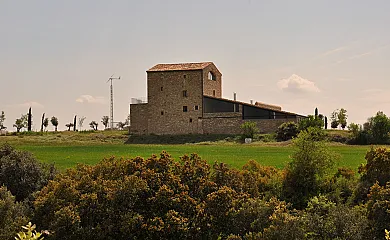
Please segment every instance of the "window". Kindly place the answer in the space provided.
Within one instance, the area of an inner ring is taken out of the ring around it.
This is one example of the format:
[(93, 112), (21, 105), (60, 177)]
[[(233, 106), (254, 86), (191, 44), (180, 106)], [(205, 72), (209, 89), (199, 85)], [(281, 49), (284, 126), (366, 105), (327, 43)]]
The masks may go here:
[(208, 74), (208, 79), (211, 80), (216, 80), (216, 78), (214, 74), (210, 71)]
[(183, 106), (183, 112), (187, 112), (188, 110), (187, 106)]
[(183, 90), (183, 97), (188, 97), (188, 95), (187, 90)]
[(199, 110), (199, 106), (197, 104), (194, 108), (194, 110)]
[(164, 111), (161, 111), (161, 115), (164, 115)]
[(216, 91), (214, 89), (213, 91), (213, 95), (215, 98), (216, 94)]
[(191, 119), (190, 117), (189, 122), (192, 123), (192, 118)]
[(186, 75), (183, 75), (184, 79), (186, 78)]
[(163, 87), (161, 87), (160, 90), (163, 91)]

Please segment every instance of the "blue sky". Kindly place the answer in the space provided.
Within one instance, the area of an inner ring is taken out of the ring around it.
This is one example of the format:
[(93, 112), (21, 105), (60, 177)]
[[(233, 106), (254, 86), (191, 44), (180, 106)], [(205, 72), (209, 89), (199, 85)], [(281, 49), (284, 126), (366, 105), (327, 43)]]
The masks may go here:
[(223, 98), (233, 98), (233, 92), (237, 92), (238, 100), (245, 101), (254, 100), (282, 106), (283, 110), (306, 114), (312, 114), (316, 106), (322, 114), (329, 116), (333, 110), (344, 107), (348, 111), (349, 121), (362, 123), (380, 109), (390, 116), (390, 32), (388, 26), (390, 22), (390, 0), (365, 1), (361, 0), (327, 1), (297, 0), (293, 1), (219, 0), (113, 1), (91, 0), (78, 1), (74, 0), (60, 1), (41, 0), (31, 1), (1, 0), (0, 5), (0, 76), (1, 82), (0, 109), (6, 112), (6, 126), (11, 129), (15, 119), (32, 107), (35, 123), (35, 128), (39, 128), (40, 115), (44, 112), (49, 116), (58, 116), (61, 129), (65, 129), (65, 124), (71, 122), (74, 115), (87, 117), (86, 122), (100, 121), (103, 115), (109, 115), (109, 85), (105, 82), (113, 74), (123, 77), (114, 83), (115, 107), (115, 121), (123, 121), (128, 114), (131, 97), (146, 97), (146, 70), (157, 63), (168, 63), (213, 61), (223, 74)]

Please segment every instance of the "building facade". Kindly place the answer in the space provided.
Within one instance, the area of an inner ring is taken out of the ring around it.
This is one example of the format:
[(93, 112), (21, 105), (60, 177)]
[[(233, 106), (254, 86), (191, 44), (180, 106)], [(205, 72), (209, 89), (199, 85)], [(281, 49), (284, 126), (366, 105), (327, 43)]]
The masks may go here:
[(252, 121), (256, 122), (261, 132), (274, 132), (281, 123), (288, 121), (298, 121), (305, 116), (287, 112), (281, 110), (281, 107), (257, 102), (252, 104), (222, 98), (222, 74), (212, 62), (205, 62), (203, 63), (165, 64), (158, 64), (147, 71), (147, 103), (133, 104), (130, 105), (130, 132), (136, 134), (235, 134), (239, 133), (241, 124), (246, 121)]

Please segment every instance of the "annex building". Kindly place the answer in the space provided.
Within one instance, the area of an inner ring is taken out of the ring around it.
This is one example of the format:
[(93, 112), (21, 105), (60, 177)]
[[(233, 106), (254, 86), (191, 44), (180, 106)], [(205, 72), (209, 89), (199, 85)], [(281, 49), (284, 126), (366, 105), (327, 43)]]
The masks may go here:
[(257, 102), (253, 104), (232, 100), (222, 98), (222, 74), (212, 62), (204, 62), (200, 63), (164, 64), (159, 64), (147, 70), (147, 103), (130, 104), (130, 132), (134, 134), (236, 134), (240, 133), (240, 127), (243, 122), (248, 121), (252, 121), (256, 122), (261, 132), (273, 132), (283, 123), (289, 121), (293, 121), (297, 122), (305, 116), (290, 112), (282, 111), (281, 107)]

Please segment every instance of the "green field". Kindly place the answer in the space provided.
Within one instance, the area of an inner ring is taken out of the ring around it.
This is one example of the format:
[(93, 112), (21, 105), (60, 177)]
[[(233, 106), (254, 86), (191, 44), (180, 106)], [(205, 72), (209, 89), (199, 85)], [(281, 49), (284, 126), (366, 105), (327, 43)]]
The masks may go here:
[[(124, 134), (119, 132), (115, 133), (105, 132), (82, 134), (83, 133), (74, 134), (67, 132), (51, 134), (43, 136), (14, 136), (0, 137), (0, 144), (3, 142), (8, 142), (18, 149), (25, 150), (32, 152), (38, 160), (48, 163), (54, 163), (59, 169), (63, 170), (70, 167), (74, 167), (77, 163), (94, 164), (106, 157), (114, 156), (119, 157), (132, 158), (137, 156), (148, 157), (154, 154), (158, 154), (164, 150), (172, 155), (176, 159), (185, 154), (197, 153), (204, 159), (211, 163), (217, 161), (226, 163), (233, 167), (240, 168), (249, 160), (253, 159), (264, 165), (269, 165), (283, 168), (290, 160), (290, 156), (294, 150), (290, 145), (284, 145), (277, 143), (256, 143), (248, 145), (232, 143), (165, 145), (146, 145), (122, 144), (128, 137)], [(370, 146), (360, 146), (338, 145), (329, 145), (329, 149), (337, 153), (339, 157), (336, 163), (337, 166), (347, 166), (356, 169), (359, 165), (365, 161), (364, 156)]]

